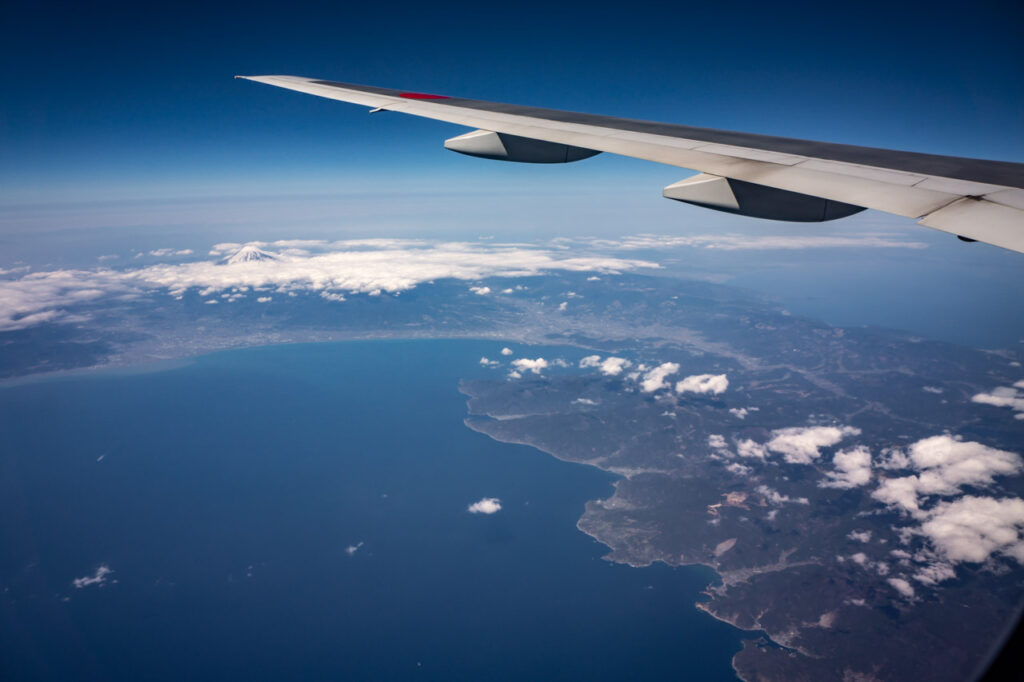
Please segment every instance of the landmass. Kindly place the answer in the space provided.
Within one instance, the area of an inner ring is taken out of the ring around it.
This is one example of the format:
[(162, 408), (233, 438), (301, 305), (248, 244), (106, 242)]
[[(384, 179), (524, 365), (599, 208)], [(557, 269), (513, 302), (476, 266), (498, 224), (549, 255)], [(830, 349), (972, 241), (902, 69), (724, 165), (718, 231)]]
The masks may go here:
[(1017, 615), (1024, 593), (1024, 464), (1018, 452), (1024, 439), (1021, 350), (981, 351), (876, 328), (843, 329), (794, 315), (754, 295), (712, 283), (646, 275), (581, 271), (530, 277), (491, 277), (474, 282), (441, 278), (406, 291), (330, 296), (302, 290), (262, 297), (252, 291), (162, 291), (67, 306), (61, 322), (0, 331), (0, 376), (8, 379), (88, 368), (128, 366), (229, 348), (284, 343), (380, 338), (477, 338), (517, 344), (517, 351), (480, 359), (492, 378), (463, 381), (460, 388), (468, 397), (467, 426), (501, 441), (528, 444), (563, 460), (593, 466), (620, 476), (610, 498), (588, 502), (577, 527), (608, 547), (607, 560), (641, 567), (656, 563), (710, 566), (719, 576), (696, 607), (752, 634), (732, 663), (743, 680), (821, 680), (969, 679), (980, 671)]

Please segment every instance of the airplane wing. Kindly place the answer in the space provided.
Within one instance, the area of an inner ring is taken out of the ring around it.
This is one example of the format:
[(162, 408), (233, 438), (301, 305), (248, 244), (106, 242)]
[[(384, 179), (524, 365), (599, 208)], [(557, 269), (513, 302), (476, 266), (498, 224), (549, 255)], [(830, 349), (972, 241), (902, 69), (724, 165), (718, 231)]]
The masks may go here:
[(1024, 164), (943, 156), (819, 142), (593, 115), (288, 76), (237, 76), (246, 79), (332, 99), (464, 125), (477, 130), (445, 141), (446, 148), (466, 154), (500, 160), (547, 163), (574, 161), (607, 152), (700, 171), (697, 175), (663, 189), (666, 197), (722, 211), (770, 219), (815, 222), (836, 219), (870, 208), (915, 219), (923, 225), (951, 233), (967, 241), (980, 241), (1024, 253)]

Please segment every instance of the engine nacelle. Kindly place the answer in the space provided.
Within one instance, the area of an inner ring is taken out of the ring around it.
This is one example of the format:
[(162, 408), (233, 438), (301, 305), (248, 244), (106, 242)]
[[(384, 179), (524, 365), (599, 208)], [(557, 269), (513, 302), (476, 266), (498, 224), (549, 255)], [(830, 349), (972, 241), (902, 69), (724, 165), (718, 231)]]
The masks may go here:
[(496, 160), (532, 163), (565, 163), (581, 160), (597, 155), (599, 151), (512, 135), (482, 130), (477, 130), (446, 140), (444, 144), (444, 148), (466, 155)]
[(808, 195), (769, 187), (739, 180), (702, 173), (664, 188), (662, 196), (702, 207), (747, 216), (774, 220), (800, 222), (823, 222), (845, 217), (866, 210), (862, 207)]

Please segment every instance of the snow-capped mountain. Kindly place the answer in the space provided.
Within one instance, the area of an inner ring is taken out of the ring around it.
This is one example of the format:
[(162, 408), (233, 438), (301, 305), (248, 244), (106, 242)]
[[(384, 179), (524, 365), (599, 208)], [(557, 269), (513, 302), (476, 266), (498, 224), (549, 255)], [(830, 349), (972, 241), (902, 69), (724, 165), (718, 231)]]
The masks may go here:
[(231, 265), (244, 263), (279, 260), (276, 255), (263, 251), (256, 247), (251, 245), (246, 245), (241, 248), (235, 253), (219, 261), (219, 264), (226, 265)]

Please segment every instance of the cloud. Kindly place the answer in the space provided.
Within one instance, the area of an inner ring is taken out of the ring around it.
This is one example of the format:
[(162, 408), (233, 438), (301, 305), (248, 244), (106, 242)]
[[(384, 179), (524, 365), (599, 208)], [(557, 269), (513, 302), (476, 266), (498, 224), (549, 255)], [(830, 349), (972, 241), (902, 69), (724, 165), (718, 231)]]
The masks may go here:
[(601, 373), (607, 376), (618, 376), (625, 369), (630, 367), (632, 363), (627, 359), (616, 357), (608, 357), (600, 364), (600, 368)]
[(509, 356), (513, 354), (513, 352), (510, 348), (506, 347), (505, 347), (500, 350), (501, 355), (505, 356)]
[(666, 362), (646, 372), (641, 381), (641, 389), (643, 392), (650, 393), (667, 387), (665, 380), (667, 376), (674, 374), (680, 369), (678, 363)]
[(767, 450), (765, 446), (750, 439), (743, 439), (737, 442), (737, 454), (742, 457), (759, 459), (764, 460), (767, 455)]
[(354, 545), (350, 545), (345, 548), (345, 552), (350, 556), (352, 556), (360, 549), (364, 546), (364, 541), (360, 541)]
[(474, 514), (483, 514), (488, 515), (493, 514), (501, 510), (502, 506), (498, 498), (482, 498), (482, 499), (469, 505), (466, 510)]
[(854, 427), (842, 426), (814, 426), (812, 427), (793, 427), (776, 430), (772, 432), (772, 438), (765, 444), (769, 450), (782, 454), (786, 462), (798, 464), (810, 464), (820, 457), (820, 448), (833, 446), (849, 435), (860, 435), (860, 430)]
[(101, 564), (92, 576), (86, 576), (74, 579), (71, 584), (77, 589), (92, 586), (102, 587), (107, 582), (107, 578), (113, 571), (105, 564)]
[(580, 397), (573, 400), (571, 404), (576, 404), (590, 406), (595, 406), (599, 404), (597, 401), (591, 399), (585, 398)]
[(540, 374), (542, 370), (548, 367), (549, 363), (543, 358), (530, 359), (526, 358), (520, 358), (512, 361), (512, 366), (521, 373), (524, 372), (529, 371), (535, 374)]
[(480, 295), (486, 295), (491, 293), (491, 288), (484, 286), (473, 286), (475, 287), (470, 287), (470, 291), (475, 294)]
[(750, 410), (746, 408), (729, 408), (729, 413), (741, 420), (747, 416)]
[(192, 249), (185, 249), (177, 250), (169, 248), (161, 248), (149, 251), (149, 255), (157, 257), (178, 256), (186, 256), (191, 255), (194, 253)]
[(975, 395), (971, 398), (971, 402), (1000, 407), (1009, 407), (1018, 414), (1014, 414), (1015, 419), (1024, 420), (1024, 392), (1017, 389), (1024, 389), (1024, 380), (1015, 382), (1012, 387), (996, 387), (989, 393), (980, 393)]
[(497, 360), (490, 360), (486, 357), (481, 357), (478, 363), (482, 366), (489, 367), (495, 367), (500, 364)]
[(607, 376), (618, 376), (625, 369), (631, 366), (631, 362), (623, 358), (611, 356), (602, 361), (601, 356), (597, 355), (590, 355), (581, 359), (579, 363), (579, 368), (590, 368), (594, 367), (598, 368), (601, 373)]
[(920, 511), (921, 498), (932, 495), (951, 496), (959, 493), (964, 486), (986, 487), (993, 483), (995, 476), (1001, 476), (1018, 474), (1024, 469), (1024, 462), (1018, 454), (989, 447), (973, 441), (963, 441), (947, 434), (923, 439), (912, 444), (905, 453), (894, 453), (894, 459), (919, 472), (918, 474), (884, 480), (871, 495), (885, 504), (913, 514)]
[(868, 448), (864, 446), (857, 446), (851, 449), (838, 452), (833, 457), (834, 470), (826, 473), (827, 480), (819, 483), (819, 487), (830, 488), (849, 489), (865, 485), (870, 481), (872, 476), (871, 461), (871, 454)]
[(266, 303), (272, 301), (272, 297), (268, 296), (262, 296), (264, 297), (259, 297), (257, 298), (257, 302), (262, 303)]
[(872, 536), (872, 531), (867, 530), (865, 531), (852, 531), (846, 536), (850, 539), (859, 542), (865, 543), (869, 542)]
[(752, 470), (750, 467), (741, 464), (737, 462), (733, 462), (726, 466), (726, 469), (732, 473), (739, 475), (745, 476), (750, 474)]
[(943, 562), (935, 562), (919, 568), (913, 575), (914, 579), (926, 585), (932, 586), (944, 581), (955, 578), (956, 574), (954, 569), (950, 564)]
[(939, 554), (952, 563), (965, 562), (981, 563), (994, 553), (1000, 553), (1013, 558), (1024, 565), (1024, 543), (1020, 534), (1024, 528), (1024, 500), (1017, 498), (998, 499), (990, 497), (965, 496), (952, 502), (942, 502), (928, 512), (919, 532), (929, 540)]
[(915, 591), (912, 585), (905, 579), (897, 577), (887, 578), (888, 584), (898, 591), (900, 594), (906, 598), (911, 599), (915, 596)]
[(883, 234), (859, 233), (855, 235), (840, 236), (804, 234), (791, 236), (782, 235), (715, 234), (686, 236), (642, 234), (628, 237), (618, 241), (610, 240), (590, 240), (592, 246), (623, 250), (653, 250), (676, 247), (687, 247), (726, 251), (749, 250), (799, 250), (829, 248), (895, 248), (924, 249), (928, 246), (921, 242), (906, 241)]
[(564, 252), (527, 245), (406, 240), (354, 240), (331, 242), (316, 240), (286, 240), (272, 243), (218, 244), (209, 253), (214, 257), (267, 247), (267, 258), (219, 266), (216, 260), (156, 264), (128, 269), (59, 270), (29, 273), (17, 278), (0, 280), (0, 331), (22, 329), (46, 322), (58, 322), (70, 318), (68, 309), (86, 303), (133, 300), (159, 291), (178, 297), (190, 290), (201, 290), (207, 296), (234, 288), (271, 290), (284, 294), (300, 291), (322, 294), (330, 300), (343, 301), (346, 294), (398, 293), (425, 283), (445, 279), (476, 281), (490, 277), (527, 277), (554, 271), (611, 273), (644, 268), (659, 268), (654, 262), (602, 256), (570, 257)]
[(757, 492), (764, 496), (766, 502), (776, 506), (780, 506), (789, 503), (808, 505), (809, 501), (807, 497), (794, 498), (781, 494), (777, 491), (765, 485), (761, 485), (756, 488)]
[(719, 434), (712, 434), (708, 436), (708, 444), (710, 448), (717, 449), (725, 449), (727, 445), (725, 438)]
[(707, 374), (689, 376), (676, 383), (676, 393), (694, 392), (692, 393), (719, 395), (727, 390), (729, 383), (726, 374), (715, 375)]

